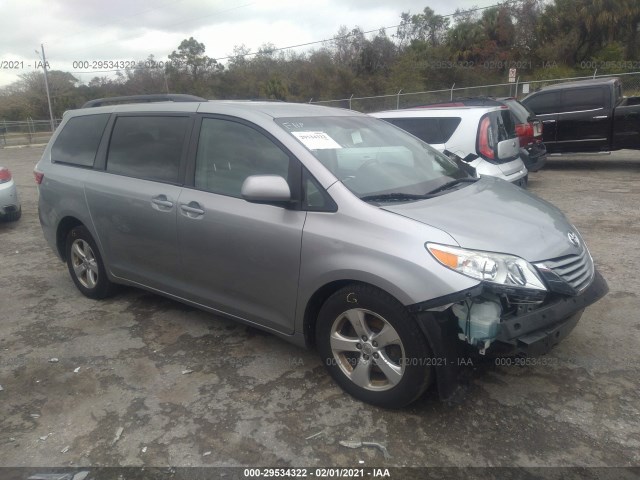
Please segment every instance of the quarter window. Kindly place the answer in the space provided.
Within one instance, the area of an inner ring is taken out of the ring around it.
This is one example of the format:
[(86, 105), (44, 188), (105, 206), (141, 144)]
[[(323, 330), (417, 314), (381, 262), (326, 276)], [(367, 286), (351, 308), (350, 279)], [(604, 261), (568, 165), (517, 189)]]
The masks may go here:
[(51, 157), (53, 162), (63, 163), (68, 164), (87, 167), (92, 167), (94, 163), (97, 150), (106, 125), (109, 118), (109, 114), (96, 114), (92, 115), (79, 116), (71, 118), (66, 124), (58, 136), (51, 150)]
[(180, 164), (189, 118), (178, 116), (123, 116), (116, 120), (110, 143), (107, 161), (106, 170), (111, 173), (157, 181), (172, 183), (177, 183), (179, 179)]
[(208, 118), (204, 118), (202, 122), (196, 159), (195, 174), (195, 187), (210, 192), (240, 198), (242, 184), (249, 175), (276, 175), (288, 179), (290, 160), (289, 156), (268, 138), (253, 128), (243, 124), (227, 120)]
[(397, 126), (410, 133), (425, 142), (431, 144), (443, 144), (447, 142), (453, 134), (462, 120), (458, 117), (449, 118), (445, 117), (441, 118), (406, 118), (385, 118), (384, 120)]

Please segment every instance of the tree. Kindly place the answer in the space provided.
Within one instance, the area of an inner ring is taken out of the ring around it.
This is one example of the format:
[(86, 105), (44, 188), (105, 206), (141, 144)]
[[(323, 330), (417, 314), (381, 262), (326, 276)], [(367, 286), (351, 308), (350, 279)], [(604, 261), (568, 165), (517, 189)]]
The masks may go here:
[(355, 70), (356, 66), (360, 59), (361, 53), (364, 48), (366, 41), (364, 33), (360, 27), (349, 30), (344, 25), (339, 28), (337, 35), (334, 35), (332, 45), (333, 59), (336, 64), (350, 68)]
[(166, 71), (169, 77), (168, 85), (171, 90), (204, 95), (209, 95), (212, 90), (213, 76), (223, 70), (223, 66), (219, 64), (216, 60), (205, 55), (205, 45), (191, 37), (182, 41), (176, 50), (169, 55), (169, 61)]
[(414, 15), (404, 11), (401, 15), (401, 23), (395, 36), (399, 39), (401, 46), (407, 45), (416, 40), (427, 42), (428, 45), (435, 47), (440, 45), (445, 39), (447, 31), (449, 27), (449, 19), (435, 13), (430, 7), (425, 7), (422, 13)]

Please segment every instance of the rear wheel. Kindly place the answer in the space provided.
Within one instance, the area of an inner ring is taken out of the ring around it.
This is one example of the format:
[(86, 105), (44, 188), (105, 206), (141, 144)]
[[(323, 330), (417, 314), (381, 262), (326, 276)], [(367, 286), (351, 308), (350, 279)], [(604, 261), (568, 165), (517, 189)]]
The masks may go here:
[(316, 330), (318, 350), (325, 365), (332, 377), (342, 388), (353, 396), (368, 403), (387, 408), (400, 408), (414, 401), (426, 390), (432, 380), (431, 355), (426, 340), (415, 321), (402, 304), (385, 292), (370, 286), (355, 284), (338, 291), (327, 300), (320, 310)]
[(86, 296), (90, 298), (97, 299), (106, 298), (112, 294), (115, 286), (107, 277), (103, 262), (94, 240), (88, 230), (83, 226), (77, 226), (70, 231), (67, 237), (66, 246), (66, 259), (69, 272), (77, 288)]

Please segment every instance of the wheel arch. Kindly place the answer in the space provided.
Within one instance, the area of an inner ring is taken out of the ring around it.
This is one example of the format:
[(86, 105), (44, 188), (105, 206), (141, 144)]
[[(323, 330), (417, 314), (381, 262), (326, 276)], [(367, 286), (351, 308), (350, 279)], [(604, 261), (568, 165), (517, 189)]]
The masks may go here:
[(330, 282), (320, 287), (311, 295), (305, 307), (303, 322), (303, 330), (306, 346), (315, 348), (316, 342), (315, 328), (318, 314), (322, 306), (331, 295), (342, 288), (352, 283), (362, 283), (351, 279), (344, 279)]
[(72, 229), (78, 226), (85, 226), (84, 223), (77, 218), (72, 216), (67, 216), (62, 219), (58, 224), (56, 231), (56, 246), (59, 257), (64, 261), (66, 261), (66, 240), (69, 233)]
[(303, 317), (303, 332), (306, 346), (311, 348), (316, 346), (315, 330), (318, 314), (322, 306), (329, 297), (342, 288), (348, 285), (355, 284), (371, 287), (382, 291), (395, 299), (401, 304), (403, 303), (399, 298), (387, 289), (379, 285), (373, 283), (352, 278), (343, 279), (331, 281), (316, 289), (314, 293), (310, 296), (306, 304)]

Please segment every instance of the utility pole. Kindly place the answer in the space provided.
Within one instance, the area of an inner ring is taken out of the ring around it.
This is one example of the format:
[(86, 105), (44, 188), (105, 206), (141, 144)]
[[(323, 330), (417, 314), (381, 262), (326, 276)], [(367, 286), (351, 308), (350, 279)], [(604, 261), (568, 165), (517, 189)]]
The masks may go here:
[[(41, 45), (42, 57), (42, 61), (44, 73), (44, 78), (45, 86), (47, 97), (50, 119), (51, 132), (55, 132), (55, 123), (51, 104), (50, 93), (48, 83), (48, 77), (46, 60), (43, 43)], [(39, 54), (36, 49), (36, 53)]]

